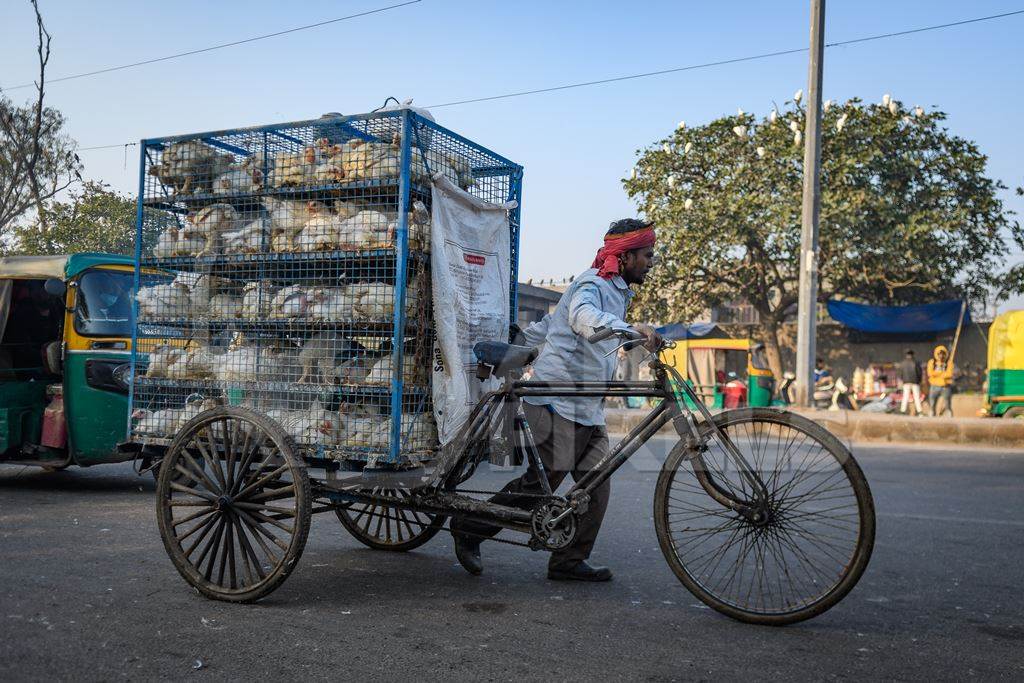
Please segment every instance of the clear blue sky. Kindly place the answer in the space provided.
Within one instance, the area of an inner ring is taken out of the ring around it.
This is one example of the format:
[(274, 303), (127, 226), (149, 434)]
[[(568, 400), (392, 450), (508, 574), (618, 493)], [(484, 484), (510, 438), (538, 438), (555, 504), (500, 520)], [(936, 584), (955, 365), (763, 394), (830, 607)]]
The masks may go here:
[[(422, 105), (692, 64), (808, 45), (809, 0), (765, 2), (592, 2), (425, 0), (418, 4), (372, 16), (173, 61), (52, 85), (48, 102), (67, 114), (70, 132), (82, 147), (131, 141), (147, 137), (308, 118), (329, 110), (355, 114), (375, 108), (390, 94)], [(609, 220), (635, 212), (619, 183), (633, 164), (635, 150), (668, 133), (680, 119), (697, 124), (738, 109), (762, 114), (807, 84), (806, 53), (759, 61), (574, 90), (433, 110), (438, 121), (525, 165), (522, 275), (535, 278), (567, 275), (587, 267)], [(950, 129), (977, 142), (990, 159), (989, 173), (1012, 187), (1024, 184), (1024, 139), (1021, 132), (1024, 15), (826, 51), (824, 97), (878, 100), (887, 91), (908, 105), (936, 106), (948, 112)], [(39, 0), (54, 41), (49, 74), (54, 77), (189, 50), (393, 4), (396, 0), (309, 1), (305, 2), (150, 2)], [(827, 10), (827, 42), (1022, 9), (1024, 1), (830, 0)], [(28, 0), (8, 0), (1, 5), (0, 87), (29, 82), (35, 74), (34, 29)], [(84, 151), (85, 175), (134, 194), (138, 153), (133, 147), (126, 163), (122, 150)], [(1024, 214), (1024, 202), (1007, 192), (1006, 204)], [(32, 91), (9, 92), (18, 101)]]

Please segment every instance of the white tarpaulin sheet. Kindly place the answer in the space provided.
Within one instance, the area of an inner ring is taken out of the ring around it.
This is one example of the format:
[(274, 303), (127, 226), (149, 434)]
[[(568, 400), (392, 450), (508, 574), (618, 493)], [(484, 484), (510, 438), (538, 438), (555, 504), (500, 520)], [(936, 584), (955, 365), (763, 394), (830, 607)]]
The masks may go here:
[(475, 375), (477, 362), (472, 350), (475, 342), (491, 340), (507, 341), (510, 304), (510, 240), (508, 210), (515, 208), (517, 203), (493, 204), (469, 194), (438, 173), (434, 178), (432, 193), (432, 286), (436, 341), (433, 366), (433, 405), (441, 444), (446, 445), (452, 441), (481, 395), (496, 386), (494, 378), (482, 383)]

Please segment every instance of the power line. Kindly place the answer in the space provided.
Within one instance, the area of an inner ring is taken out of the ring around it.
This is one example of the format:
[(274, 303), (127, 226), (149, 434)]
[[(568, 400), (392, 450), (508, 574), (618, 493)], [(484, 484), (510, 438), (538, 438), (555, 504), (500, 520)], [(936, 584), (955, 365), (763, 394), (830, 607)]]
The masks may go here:
[[(87, 77), (136, 67), (151, 64), (253, 42), (345, 21), (370, 15), (418, 3), (423, 0), (409, 0), (405, 2), (359, 13), (324, 21), (240, 40), (152, 59), (137, 62), (63, 77), (48, 79), (46, 83), (54, 83)], [(35, 82), (5, 88), (8, 90), (15, 90), (35, 86)]]
[[(585, 87), (596, 85), (714, 67), (807, 52), (807, 46), (723, 60), (654, 71), (530, 90), (520, 91), (478, 98), (455, 101), (426, 106), (430, 109), (461, 105)], [(826, 43), (825, 48), (850, 45), (970, 24), (1024, 14), (1023, 9), (1015, 11), (929, 26)], [(78, 151), (85, 151), (97, 149), (118, 148), (126, 145), (115, 144), (84, 148)], [(132, 145), (137, 143), (126, 143)]]
[[(808, 47), (803, 47), (723, 60), (616, 77), (504, 94), (431, 105), (426, 108), (438, 108), (531, 95), (636, 79), (707, 68), (806, 52)], [(1023, 14), (1024, 9), (1010, 12), (895, 32), (880, 34), (831, 43), (827, 43), (824, 47), (837, 47), (935, 30)]]

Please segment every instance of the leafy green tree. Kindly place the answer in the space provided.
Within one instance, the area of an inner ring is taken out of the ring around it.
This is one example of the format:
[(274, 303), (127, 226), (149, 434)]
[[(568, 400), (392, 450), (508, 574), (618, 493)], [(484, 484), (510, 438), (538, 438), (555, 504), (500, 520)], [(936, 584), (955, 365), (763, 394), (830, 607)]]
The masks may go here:
[[(883, 304), (907, 304), (958, 296), (982, 301), (989, 292), (1019, 287), (1003, 268), (1010, 245), (1024, 246), (1024, 231), (996, 194), (1006, 186), (986, 176), (986, 158), (972, 142), (956, 136), (941, 125), (947, 116), (939, 110), (908, 109), (887, 95), (881, 104), (865, 104), (857, 99), (825, 108), (823, 119), (819, 272), (819, 299), (845, 298)], [(627, 193), (659, 227), (660, 262), (641, 291), (635, 309), (640, 317), (653, 320), (689, 320), (713, 304), (744, 299), (759, 313), (761, 334), (774, 372), (781, 372), (779, 337), (781, 324), (798, 299), (804, 109), (798, 95), (762, 119), (743, 112), (692, 128), (681, 124), (670, 136), (641, 151), (631, 178), (622, 180)]]
[(134, 253), (134, 240), (136, 209), (135, 201), (120, 193), (109, 190), (106, 184), (88, 181), (80, 189), (72, 191), (68, 200), (48, 203), (46, 208), (47, 220), (45, 227), (38, 221), (17, 227), (13, 230), (14, 244), (9, 253), (30, 254), (59, 254), (95, 251), (126, 254)]

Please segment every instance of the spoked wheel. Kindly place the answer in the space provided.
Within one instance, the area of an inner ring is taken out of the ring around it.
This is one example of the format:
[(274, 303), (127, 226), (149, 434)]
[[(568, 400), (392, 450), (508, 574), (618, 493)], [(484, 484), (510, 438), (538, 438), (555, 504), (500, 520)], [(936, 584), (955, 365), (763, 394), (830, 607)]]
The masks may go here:
[(821, 614), (842, 599), (859, 580), (871, 555), (876, 530), (872, 497), (864, 475), (847, 448), (824, 429), (804, 417), (761, 407), (723, 412), (713, 419), (763, 481), (769, 498), (759, 519), (752, 520), (714, 501), (694, 476), (701, 467), (722, 491), (739, 500), (753, 500), (754, 492), (717, 436), (710, 438), (707, 451), (698, 458), (679, 446), (669, 454), (658, 480), (655, 499), (656, 529), (662, 551), (677, 577), (702, 602), (722, 613), (745, 622), (774, 625), (794, 623)]
[(251, 602), (269, 594), (287, 578), (301, 555), (309, 532), (311, 509), (310, 486), (306, 469), (285, 432), (275, 422), (249, 410), (235, 407), (220, 407), (203, 412), (188, 422), (172, 442), (162, 462), (157, 488), (157, 512), (161, 536), (170, 558), (184, 579), (208, 598), (236, 602)]
[[(445, 520), (444, 516), (434, 515), (391, 506), (365, 503), (353, 503), (348, 506), (337, 508), (336, 512), (340, 522), (360, 542), (374, 549), (394, 551), (407, 551), (419, 547), (435, 536), (441, 529)], [(377, 487), (371, 493), (408, 499), (411, 495), (407, 489), (401, 489)]]

